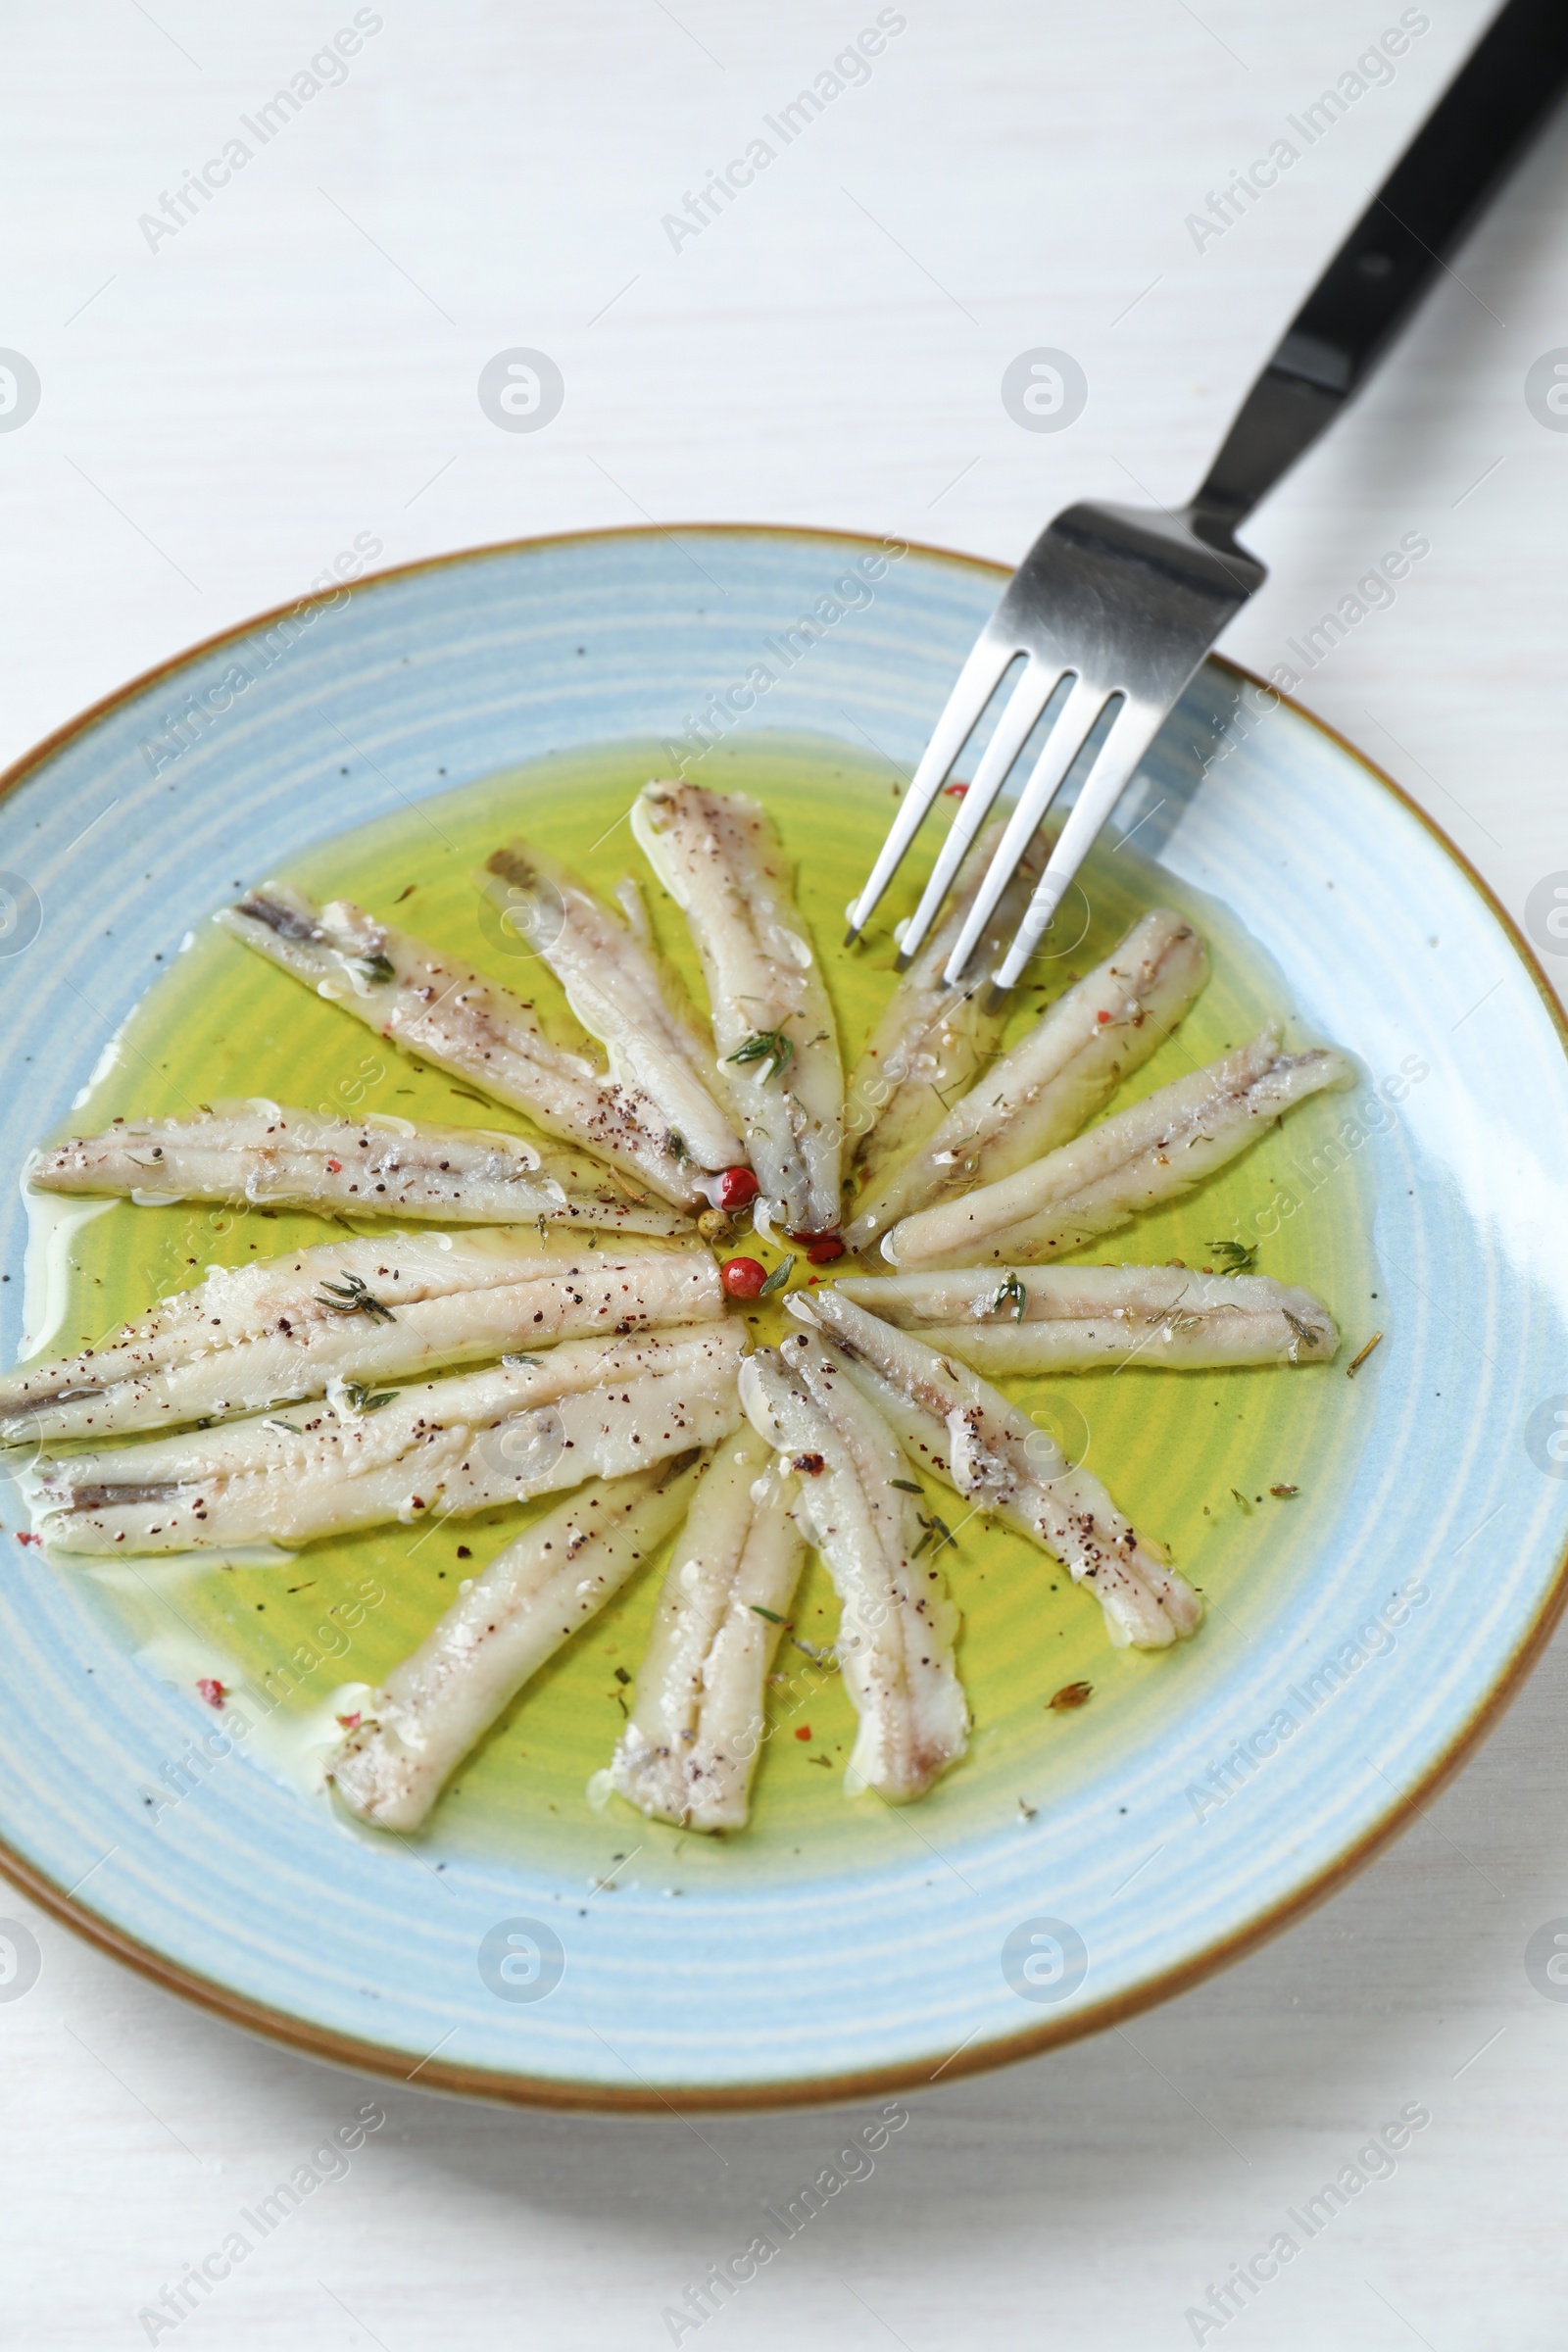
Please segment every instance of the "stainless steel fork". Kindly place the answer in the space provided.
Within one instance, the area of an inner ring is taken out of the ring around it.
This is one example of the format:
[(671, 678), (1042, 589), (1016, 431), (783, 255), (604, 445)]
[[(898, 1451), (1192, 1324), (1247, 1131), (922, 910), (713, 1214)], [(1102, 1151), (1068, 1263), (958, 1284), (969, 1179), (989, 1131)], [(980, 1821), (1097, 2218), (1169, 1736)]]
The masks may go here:
[(1078, 868), (1185, 687), (1225, 626), (1266, 576), (1264, 566), (1236, 541), (1235, 529), (1355, 391), (1538, 128), (1568, 77), (1568, 7), (1563, 0), (1508, 0), (1298, 313), (1239, 413), (1207, 477), (1188, 507), (1173, 513), (1086, 502), (1067, 507), (1033, 544), (972, 650), (927, 746), (865, 888), (849, 910), (850, 942), (863, 929), (1006, 673), (1023, 660), (914, 915), (901, 937), (900, 969), (919, 951), (961, 862), (1044, 713), (1049, 731), (944, 972), (948, 983), (959, 983), (1013, 871), (1082, 750), (1098, 736), (1087, 772), (1010, 948), (993, 977), (997, 990), (1011, 988), (1039, 944)]

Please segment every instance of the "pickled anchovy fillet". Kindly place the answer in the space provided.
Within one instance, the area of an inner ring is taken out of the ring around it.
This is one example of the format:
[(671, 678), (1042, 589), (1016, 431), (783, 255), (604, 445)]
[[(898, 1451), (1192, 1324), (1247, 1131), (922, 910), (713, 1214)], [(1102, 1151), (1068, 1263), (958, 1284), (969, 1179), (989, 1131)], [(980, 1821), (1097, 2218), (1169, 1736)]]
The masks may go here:
[(1032, 1029), (949, 1110), (921, 1146), (894, 1168), (858, 1208), (844, 1237), (854, 1252), (867, 1249), (902, 1218), (1010, 1175), (1070, 1138), (1107, 1102), (1121, 1080), (1147, 1061), (1200, 995), (1209, 973), (1202, 943), (1181, 916), (1158, 908), (1141, 917), (1110, 956), (1054, 1003)]
[(349, 901), (318, 906), (302, 893), (282, 884), (270, 883), (216, 917), (234, 936), (387, 1039), (442, 1067), (458, 1072), (494, 1099), (526, 1113), (545, 1133), (564, 1138), (621, 1168), (676, 1205), (692, 1206), (702, 1198), (669, 1143), (668, 1123), (652, 1098), (604, 1076), (583, 1056), (559, 1048), (546, 1037), (530, 1005), (464, 961), (379, 922)]
[(534, 1674), (642, 1568), (679, 1524), (696, 1487), (700, 1466), (689, 1456), (676, 1456), (664, 1464), (610, 1481), (590, 1480), (573, 1497), (537, 1520), (461, 1593), (416, 1650), (396, 1666), (364, 1705), (365, 1720), (350, 1732), (327, 1769), (340, 1796), (359, 1817), (378, 1827), (402, 1833), (419, 1828), (452, 1773)]
[(859, 1725), (844, 1782), (851, 1795), (869, 1788), (890, 1802), (917, 1799), (965, 1751), (968, 1710), (953, 1658), (958, 1619), (916, 1502), (899, 1483), (903, 1465), (898, 1442), (879, 1412), (859, 1394), (816, 1334), (802, 1333), (747, 1358), (741, 1376), (742, 1400), (752, 1424), (798, 1471), (796, 1518), (824, 1560), (843, 1605), (835, 1652)]
[(230, 1269), (214, 1266), (202, 1281), (78, 1355), (20, 1367), (0, 1383), (0, 1443), (85, 1438), (249, 1412), (296, 1398), (332, 1396), (332, 1383), (367, 1385), (430, 1367), (475, 1361), (554, 1342), (703, 1321), (725, 1311), (716, 1265), (707, 1250), (647, 1250), (628, 1256), (546, 1249), (535, 1232), (491, 1230), (468, 1234), (401, 1234), (346, 1239)]
[(791, 1232), (836, 1232), (841, 1219), (840, 1169), (843, 1129), (843, 1081), (832, 1009), (815, 956), (793, 899), (788, 863), (769, 816), (754, 800), (678, 781), (648, 784), (633, 808), (632, 828), (660, 879), (682, 909), (703, 965), (719, 1060), (718, 1074), (745, 1133), (751, 1163), (770, 1211)]
[(740, 1829), (748, 1819), (750, 1787), (766, 1734), (764, 1685), (799, 1580), (805, 1546), (789, 1508), (798, 1483), (789, 1471), (771, 1462), (769, 1442), (748, 1427), (718, 1449), (704, 1478), (664, 1578), (659, 1607), (637, 1674), (634, 1703), (612, 1766), (615, 1789), (649, 1816), (708, 1832)]
[(1342, 1055), (1324, 1048), (1288, 1055), (1281, 1051), (1279, 1026), (1271, 1024), (1246, 1047), (1170, 1084), (1014, 1174), (906, 1218), (883, 1238), (882, 1255), (902, 1270), (973, 1264), (982, 1260), (1029, 1261), (1061, 1254), (1129, 1221), (1139, 1211), (1179, 1198), (1238, 1155), (1293, 1105), (1323, 1090), (1350, 1085), (1354, 1073)]
[(875, 1199), (885, 1171), (915, 1151), (944, 1121), (955, 1097), (968, 1088), (1000, 1039), (1006, 1017), (1005, 1005), (992, 1006), (991, 974), (1019, 923), (1046, 858), (1045, 837), (1037, 834), (1010, 879), (962, 984), (951, 987), (942, 974), (1005, 828), (1005, 818), (984, 828), (965, 858), (942, 918), (896, 986), (882, 1014), (871, 1031), (846, 1089), (846, 1130), (862, 1196)]
[(503, 928), (533, 949), (562, 981), (575, 1018), (604, 1046), (614, 1081), (656, 1102), (673, 1140), (669, 1149), (710, 1173), (742, 1162), (745, 1150), (730, 1120), (714, 1099), (711, 1045), (703, 1038), (693, 1006), (673, 992), (670, 974), (661, 970), (649, 944), (621, 913), (612, 910), (564, 865), (523, 839), (514, 839), (491, 855), (479, 882), (502, 915)]
[(317, 1208), (324, 1213), (460, 1223), (557, 1223), (658, 1236), (691, 1232), (690, 1219), (669, 1208), (629, 1199), (607, 1167), (558, 1150), (540, 1150), (523, 1139), (482, 1129), (449, 1129), (385, 1118), (337, 1119), (259, 1099), (215, 1103), (209, 1112), (188, 1119), (120, 1120), (104, 1131), (35, 1152), (26, 1165), (26, 1182), (42, 1190), (78, 1195), (119, 1195), (148, 1205), (183, 1200)]
[(740, 1423), (736, 1385), (744, 1339), (739, 1324), (714, 1322), (643, 1339), (564, 1342), (540, 1358), (403, 1388), (381, 1409), (367, 1415), (320, 1404), (71, 1457), (44, 1455), (24, 1480), (41, 1540), (64, 1552), (174, 1552), (269, 1542), (287, 1545), (394, 1520), (408, 1524), (570, 1488), (589, 1476), (612, 1477), (723, 1438)]
[(1183, 1369), (1264, 1363), (1301, 1364), (1331, 1360), (1340, 1338), (1333, 1317), (1314, 1293), (1261, 1275), (1219, 1276), (1169, 1266), (1053, 1267), (995, 1267), (840, 1280), (837, 1291), (884, 1320), (912, 1331), (940, 1354), (956, 1353), (975, 1369), (989, 1374), (1039, 1374), (1105, 1365)]
[(1110, 1640), (1117, 1646), (1162, 1647), (1195, 1630), (1202, 1614), (1199, 1597), (1169, 1563), (1161, 1546), (1125, 1520), (1097, 1477), (1068, 1463), (1054, 1439), (971, 1371), (954, 1363), (913, 1335), (883, 1322), (835, 1290), (790, 1297), (789, 1309), (826, 1339), (852, 1382), (885, 1416), (910, 1458), (1056, 1556), (1073, 1580), (1090, 1588), (1101, 1603)]

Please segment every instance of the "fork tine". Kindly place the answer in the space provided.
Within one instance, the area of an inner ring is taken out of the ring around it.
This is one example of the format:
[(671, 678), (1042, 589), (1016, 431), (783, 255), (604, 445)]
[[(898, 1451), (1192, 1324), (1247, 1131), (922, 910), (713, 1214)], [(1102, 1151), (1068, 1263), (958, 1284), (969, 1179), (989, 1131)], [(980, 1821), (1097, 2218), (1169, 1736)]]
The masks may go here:
[(1021, 648), (995, 633), (989, 622), (975, 643), (932, 733), (867, 882), (848, 911), (847, 945), (854, 943), (885, 892), (957, 757), (985, 710), (1000, 681)]
[(966, 793), (960, 811), (945, 840), (922, 898), (900, 942), (899, 970), (906, 969), (920, 949), (962, 861), (982, 826), (1036, 723), (1062, 679), (1059, 662), (1041, 662), (1031, 659), (1011, 695)]
[(1000, 994), (1014, 986), (1093, 844), (1154, 739), (1165, 714), (1162, 708), (1129, 700), (1115, 719), (1093, 763), (1006, 956), (995, 976), (995, 993)]
[(1024, 852), (1106, 703), (1107, 691), (1079, 676), (1055, 720), (978, 892), (943, 975), (950, 985), (957, 985)]

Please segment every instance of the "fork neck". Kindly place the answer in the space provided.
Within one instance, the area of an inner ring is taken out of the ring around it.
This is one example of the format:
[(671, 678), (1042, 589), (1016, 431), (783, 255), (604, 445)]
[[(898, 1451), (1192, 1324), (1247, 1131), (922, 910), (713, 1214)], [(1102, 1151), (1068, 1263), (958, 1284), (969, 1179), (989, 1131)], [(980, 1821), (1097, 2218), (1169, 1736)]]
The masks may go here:
[(1323, 431), (1347, 399), (1349, 387), (1324, 381), (1338, 354), (1305, 354), (1307, 365), (1319, 359), (1315, 375), (1293, 368), (1293, 344), (1303, 339), (1289, 334), (1252, 387), (1207, 475), (1192, 501), (1185, 516), (1196, 535), (1210, 545), (1228, 546), (1238, 525)]

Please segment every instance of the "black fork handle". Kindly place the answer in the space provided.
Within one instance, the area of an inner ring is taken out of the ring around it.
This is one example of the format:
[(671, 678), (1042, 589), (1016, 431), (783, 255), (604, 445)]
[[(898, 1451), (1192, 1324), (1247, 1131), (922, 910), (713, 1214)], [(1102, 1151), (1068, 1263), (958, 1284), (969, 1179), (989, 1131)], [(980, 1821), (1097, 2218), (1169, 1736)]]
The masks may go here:
[(1313, 442), (1363, 381), (1550, 112), (1568, 79), (1568, 0), (1507, 0), (1308, 296), (1249, 394), (1192, 508), (1192, 520), (1205, 539), (1216, 524), (1227, 536)]

